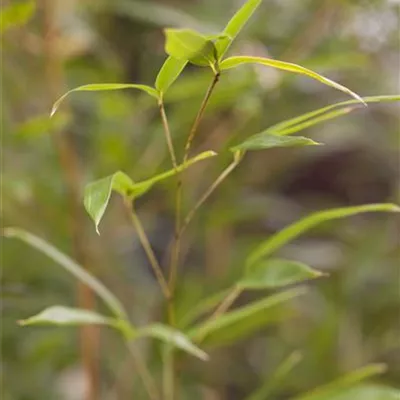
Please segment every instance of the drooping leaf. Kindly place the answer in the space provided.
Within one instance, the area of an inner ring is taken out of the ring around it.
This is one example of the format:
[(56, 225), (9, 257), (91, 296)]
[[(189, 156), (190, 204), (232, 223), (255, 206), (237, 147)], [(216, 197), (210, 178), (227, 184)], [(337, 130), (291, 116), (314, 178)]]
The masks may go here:
[(320, 145), (320, 144), (308, 138), (304, 137), (292, 136), (294, 137), (286, 136), (281, 136), (265, 132), (260, 133), (252, 136), (247, 139), (243, 142), (229, 149), (234, 152), (237, 151), (258, 150), (274, 148), (281, 147), (300, 147), (314, 145)]
[(41, 252), (58, 264), (80, 281), (89, 287), (100, 297), (113, 313), (117, 317), (123, 320), (127, 320), (127, 315), (122, 304), (120, 302), (101, 282), (73, 260), (42, 239), (24, 230), (16, 228), (8, 228), (4, 230), (4, 236), (12, 238), (16, 238), (22, 241)]
[(89, 310), (59, 306), (53, 306), (48, 308), (47, 308), (38, 314), (29, 318), (19, 321), (19, 324), (24, 326), (29, 325), (54, 325), (65, 326), (88, 325), (104, 325), (115, 326), (118, 321)]
[(62, 102), (67, 96), (74, 92), (81, 91), (107, 91), (114, 90), (133, 89), (137, 89), (145, 92), (154, 98), (158, 99), (158, 94), (157, 90), (149, 86), (140, 84), (132, 84), (110, 83), (105, 84), (90, 84), (81, 86), (73, 89), (69, 91), (59, 98), (54, 104), (52, 108), (50, 116), (54, 115)]
[(265, 378), (263, 383), (258, 389), (244, 400), (263, 400), (272, 399), (271, 394), (274, 394), (279, 386), (284, 383), (288, 376), (303, 358), (301, 352), (295, 351), (288, 356), (279, 366), (275, 372), (271, 376), (270, 374)]
[(178, 166), (176, 169), (174, 168), (143, 181), (135, 183), (131, 188), (130, 192), (132, 196), (136, 198), (146, 193), (154, 184), (158, 182), (166, 179), (172, 176), (176, 175), (177, 172), (181, 172), (186, 169), (190, 166), (200, 161), (217, 155), (217, 153), (210, 151), (205, 151), (194, 157), (190, 159), (185, 163)]
[(199, 348), (183, 333), (177, 330), (162, 324), (154, 324), (142, 329), (138, 331), (138, 336), (147, 336), (155, 338), (172, 345), (204, 361), (208, 360), (208, 355), (204, 351)]
[[(359, 101), (357, 100), (350, 100), (342, 102), (336, 103), (290, 119), (283, 121), (268, 128), (265, 132), (281, 135), (287, 135), (298, 132), (304, 129), (322, 122), (347, 114), (352, 111), (358, 109)], [(366, 103), (374, 103), (393, 102), (400, 101), (400, 95), (389, 96), (375, 96), (363, 97), (363, 101)]]
[(243, 6), (238, 10), (228, 23), (224, 30), (226, 37), (221, 39), (217, 40), (216, 44), (217, 52), (220, 59), (224, 54), (225, 54), (232, 42), (240, 32), (246, 23), (250, 18), (256, 10), (260, 4), (262, 0), (247, 0)]
[(223, 70), (231, 69), (244, 64), (258, 64), (271, 67), (278, 69), (296, 73), (310, 77), (336, 89), (346, 93), (353, 97), (363, 104), (365, 104), (361, 97), (346, 87), (335, 82), (307, 68), (291, 63), (262, 57), (242, 56), (238, 56), (236, 57), (230, 57), (222, 61), (220, 65), (220, 69)]
[(171, 56), (169, 56), (164, 63), (157, 76), (155, 84), (156, 89), (162, 94), (166, 93), (168, 89), (179, 76), (187, 64), (187, 60), (179, 60)]
[(247, 265), (252, 266), (261, 259), (270, 255), (287, 243), (306, 231), (323, 222), (336, 219), (347, 217), (361, 213), (372, 212), (400, 212), (400, 207), (396, 205), (383, 203), (381, 204), (371, 204), (356, 206), (331, 209), (314, 213), (290, 225), (272, 236), (258, 246), (250, 255), (247, 260)]
[(369, 379), (374, 376), (382, 374), (387, 369), (385, 364), (371, 364), (351, 372), (325, 385), (319, 387), (309, 392), (299, 396), (292, 400), (337, 400), (341, 399), (341, 396), (346, 394), (351, 389), (361, 382)]
[(323, 276), (324, 274), (311, 268), (308, 266), (302, 263), (294, 261), (281, 259), (264, 259), (259, 261), (247, 268), (245, 275), (238, 283), (240, 287), (246, 290), (253, 290), (279, 287), (297, 283), (307, 280), (314, 279)]
[(194, 64), (201, 66), (208, 66), (216, 61), (215, 54), (216, 56), (216, 49), (212, 40), (192, 30), (186, 29), (173, 29), (165, 29), (166, 42), (165, 43), (165, 50), (167, 54), (179, 60), (189, 61)]
[(196, 342), (203, 342), (208, 345), (225, 345), (243, 338), (251, 334), (268, 325), (280, 320), (288, 315), (288, 310), (285, 306), (288, 301), (305, 293), (305, 288), (295, 288), (297, 289), (288, 290), (242, 307), (226, 313), (221, 316), (211, 319), (196, 326), (187, 334)]
[(0, 34), (15, 26), (24, 25), (33, 15), (35, 11), (36, 6), (35, 1), (31, 0), (25, 0), (27, 1), (16, 2), (12, 2), (8, 5), (4, 5), (1, 10), (1, 15)]
[(119, 193), (124, 197), (129, 196), (133, 186), (133, 181), (124, 173), (119, 171), (114, 174), (91, 183), (86, 186), (84, 196), (84, 204), (85, 208), (95, 224), (97, 234), (99, 234), (98, 226), (104, 214), (110, 199), (112, 190), (113, 190)]

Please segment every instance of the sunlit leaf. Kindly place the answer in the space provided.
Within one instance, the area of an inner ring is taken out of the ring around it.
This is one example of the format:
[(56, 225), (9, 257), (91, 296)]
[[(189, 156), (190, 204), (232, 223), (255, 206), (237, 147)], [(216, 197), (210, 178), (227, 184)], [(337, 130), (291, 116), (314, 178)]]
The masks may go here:
[(169, 56), (164, 63), (157, 76), (155, 84), (156, 89), (163, 94), (164, 94), (173, 83), (179, 76), (187, 64), (187, 60), (179, 60), (173, 57)]
[(270, 374), (265, 378), (262, 384), (258, 389), (244, 400), (263, 400), (272, 399), (271, 394), (275, 392), (280, 385), (284, 384), (288, 376), (299, 363), (303, 358), (301, 352), (296, 351), (291, 354), (281, 363), (277, 369), (272, 375)]
[(44, 310), (38, 314), (29, 318), (19, 321), (19, 325), (59, 325), (63, 326), (86, 325), (107, 325), (114, 326), (118, 322), (115, 320), (110, 318), (89, 310), (59, 306), (53, 306)]
[(1, 10), (1, 15), (0, 34), (15, 26), (23, 25), (31, 18), (35, 11), (36, 6), (35, 1), (31, 0), (15, 2), (10, 2), (10, 4), (3, 6)]
[(231, 57), (226, 59), (221, 62), (220, 67), (221, 70), (225, 70), (229, 69), (245, 64), (258, 64), (296, 73), (310, 77), (319, 81), (325, 84), (348, 94), (356, 99), (361, 103), (365, 104), (361, 97), (344, 86), (337, 83), (313, 71), (303, 67), (295, 64), (272, 59), (265, 58), (261, 57), (241, 56)]
[(186, 335), (179, 331), (162, 324), (154, 324), (142, 329), (138, 331), (138, 336), (149, 336), (160, 340), (164, 342), (169, 343), (178, 348), (200, 359), (205, 361), (209, 358), (207, 354), (202, 350), (195, 345)]
[(259, 261), (247, 268), (245, 275), (237, 284), (242, 288), (248, 290), (262, 289), (269, 288), (274, 288), (297, 283), (307, 280), (314, 279), (323, 276), (324, 274), (311, 268), (308, 266), (302, 263), (294, 261), (281, 259), (264, 259)]
[(88, 213), (95, 223), (96, 231), (99, 234), (98, 226), (104, 214), (113, 190), (119, 193), (123, 196), (129, 196), (133, 186), (133, 182), (127, 175), (120, 171), (114, 173), (114, 174), (91, 183), (86, 186), (84, 196), (84, 206)]
[(320, 144), (308, 138), (295, 136), (281, 136), (265, 132), (260, 133), (252, 136), (247, 139), (243, 142), (231, 148), (231, 151), (236, 151), (240, 150), (244, 151), (251, 150), (258, 150), (274, 148), (281, 147), (299, 147), (313, 145), (320, 145)]
[(215, 46), (212, 40), (192, 30), (186, 29), (165, 29), (166, 42), (165, 43), (165, 50), (167, 54), (179, 60), (189, 61), (194, 64), (202, 66), (209, 66), (210, 64), (214, 64), (216, 52)]
[(247, 265), (252, 266), (261, 259), (270, 255), (287, 243), (303, 233), (321, 223), (331, 220), (347, 217), (361, 213), (372, 212), (400, 212), (400, 208), (397, 205), (381, 203), (383, 204), (371, 204), (333, 209), (317, 212), (310, 215), (292, 224), (270, 237), (259, 245), (250, 255), (247, 260)]
[(224, 32), (227, 36), (218, 40), (216, 43), (216, 46), (219, 58), (223, 56), (228, 49), (232, 42), (236, 37), (250, 18), (260, 4), (262, 0), (247, 0), (243, 6), (238, 10), (228, 23), (224, 30)]
[(278, 294), (270, 296), (264, 299), (226, 313), (221, 316), (212, 319), (198, 325), (189, 332), (189, 336), (196, 342), (203, 342), (208, 345), (225, 345), (243, 338), (254, 333), (260, 329), (268, 325), (276, 322), (286, 317), (288, 309), (284, 306), (288, 301), (305, 293), (305, 289), (301, 288), (288, 290)]
[[(283, 121), (268, 128), (265, 132), (281, 135), (287, 135), (298, 132), (309, 127), (328, 120), (347, 114), (352, 111), (358, 109), (360, 104), (358, 100), (350, 100), (342, 102), (336, 103), (290, 119)], [(377, 96), (363, 97), (364, 103), (379, 103), (400, 101), (400, 95), (396, 95), (394, 96)]]
[(107, 305), (113, 313), (113, 314), (122, 319), (126, 319), (127, 316), (123, 306), (120, 302), (101, 282), (73, 260), (53, 246), (42, 239), (24, 230), (17, 228), (6, 228), (4, 231), (4, 236), (12, 238), (16, 238), (22, 241), (41, 252), (54, 261), (75, 277), (80, 281), (92, 289)]
[[(292, 400), (342, 400), (342, 396), (346, 396), (351, 388), (353, 388), (360, 382), (367, 380), (374, 376), (382, 374), (386, 370), (386, 366), (383, 364), (371, 364), (351, 372), (325, 385), (319, 387), (309, 392), (299, 396)], [(374, 400), (378, 400), (375, 397)], [(389, 400), (386, 397), (385, 400)], [(351, 399), (356, 399), (352, 397)], [(361, 399), (365, 400), (365, 398)]]
[(157, 90), (147, 85), (135, 84), (106, 83), (108, 84), (90, 84), (78, 87), (71, 90), (66, 93), (57, 100), (54, 104), (52, 108), (50, 116), (53, 116), (57, 110), (64, 99), (69, 95), (74, 92), (81, 91), (108, 91), (112, 90), (135, 89), (140, 90), (145, 92), (154, 98), (158, 99), (158, 94)]

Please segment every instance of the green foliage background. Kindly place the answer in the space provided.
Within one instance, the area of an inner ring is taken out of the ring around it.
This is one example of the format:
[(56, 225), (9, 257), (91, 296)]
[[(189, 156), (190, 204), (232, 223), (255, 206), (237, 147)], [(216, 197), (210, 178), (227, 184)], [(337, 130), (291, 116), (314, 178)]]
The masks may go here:
[[(57, 133), (69, 134), (76, 145), (85, 183), (122, 170), (138, 181), (171, 167), (157, 108), (146, 95), (128, 91), (73, 94), (52, 121), (48, 114), (55, 99), (49, 84), (55, 78), (65, 90), (88, 83), (127, 82), (151, 84), (165, 58), (162, 27), (184, 27), (212, 33), (220, 30), (241, 2), (232, 0), (162, 1), (103, 0), (99, 1), (57, 1), (56, 18), (58, 59), (63, 68), (62, 76), (52, 77), (46, 55), (46, 2), (39, 1), (33, 11), (2, 18), (2, 224), (22, 227), (48, 239), (68, 254), (72, 254), (66, 187), (51, 136)], [(225, 334), (226, 346), (207, 349), (212, 357), (206, 366), (195, 360), (185, 360), (179, 368), (183, 399), (245, 399), (295, 350), (303, 357), (271, 398), (288, 399), (371, 362), (387, 363), (388, 369), (374, 382), (400, 388), (399, 223), (391, 213), (359, 216), (326, 224), (284, 247), (278, 255), (301, 261), (331, 275), (310, 285), (307, 293), (292, 302), (291, 315), (237, 343), (233, 343), (242, 326)], [(369, 107), (307, 130), (305, 135), (326, 146), (295, 149), (280, 149), (251, 153), (198, 213), (185, 237), (186, 258), (179, 275), (178, 314), (182, 316), (206, 296), (228, 287), (242, 272), (244, 258), (261, 239), (310, 212), (321, 209), (374, 202), (398, 202), (399, 104), (382, 104)], [(399, 93), (399, 2), (386, 0), (265, 0), (229, 52), (271, 57), (302, 64), (336, 80), (363, 96)], [(15, 321), (35, 314), (50, 304), (76, 305), (75, 282), (43, 256), (17, 242), (2, 240), (2, 342), (3, 396), (4, 400), (78, 399), (81, 370), (77, 329), (19, 327)], [(222, 149), (283, 120), (347, 98), (339, 92), (310, 80), (266, 68), (248, 66), (225, 74), (212, 98), (195, 143), (196, 152)], [(164, 318), (162, 299), (144, 253), (116, 197), (101, 224), (101, 237), (89, 228), (88, 240), (95, 274), (119, 295), (138, 326)], [(181, 150), (212, 74), (190, 66), (165, 97), (174, 141)], [(173, 178), (139, 199), (137, 208), (159, 259), (165, 259), (173, 231), (174, 185)], [(103, 399), (140, 398), (131, 367), (126, 368), (126, 352), (113, 332), (102, 330), (99, 358)], [(185, 204), (187, 211), (230, 160), (228, 155), (198, 163), (185, 174)], [(152, 347), (147, 353), (153, 375), (160, 376), (160, 350)], [(237, 304), (245, 304), (266, 294), (243, 295)], [(365, 399), (366, 391), (348, 398)], [(19, 1), (5, 2), (4, 10)]]

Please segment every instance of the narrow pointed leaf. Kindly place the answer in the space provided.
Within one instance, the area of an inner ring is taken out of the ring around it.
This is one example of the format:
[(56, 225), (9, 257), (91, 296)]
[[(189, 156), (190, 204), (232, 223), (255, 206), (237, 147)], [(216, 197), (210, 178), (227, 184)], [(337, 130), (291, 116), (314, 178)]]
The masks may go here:
[(243, 142), (229, 149), (234, 152), (237, 151), (258, 150), (274, 148), (281, 147), (300, 147), (312, 145), (320, 145), (320, 144), (310, 139), (305, 137), (293, 136), (294, 137), (281, 136), (265, 132), (261, 132), (261, 133), (254, 135), (247, 139)]
[(12, 238), (16, 238), (22, 241), (41, 252), (58, 264), (80, 281), (89, 287), (100, 297), (113, 313), (113, 314), (122, 319), (127, 319), (127, 315), (121, 303), (101, 282), (73, 260), (50, 244), (42, 239), (24, 230), (16, 228), (7, 228), (4, 232), (4, 236)]
[(147, 85), (133, 84), (107, 83), (109, 84), (90, 84), (78, 87), (71, 90), (66, 93), (55, 102), (52, 108), (50, 116), (53, 116), (65, 98), (74, 92), (81, 91), (107, 91), (112, 90), (133, 89), (137, 89), (145, 92), (154, 98), (158, 99), (158, 94), (157, 90)]
[(118, 321), (89, 310), (59, 306), (53, 306), (44, 310), (38, 314), (24, 320), (19, 321), (19, 324), (24, 326), (29, 325), (54, 325), (65, 326), (88, 325), (104, 325), (115, 326)]
[(257, 262), (246, 270), (245, 276), (238, 282), (238, 285), (245, 290), (255, 290), (260, 289), (275, 288), (301, 282), (307, 280), (314, 279), (323, 276), (324, 274), (311, 268), (308, 266), (302, 263), (294, 261), (281, 259), (264, 259)]
[(178, 166), (177, 169), (173, 168), (167, 171), (153, 177), (144, 181), (139, 182), (132, 185), (130, 192), (133, 197), (138, 197), (146, 193), (154, 184), (158, 182), (166, 179), (177, 174), (177, 173), (181, 172), (189, 167), (194, 164), (200, 161), (217, 155), (217, 153), (210, 151), (206, 151), (190, 159), (185, 163)]
[(288, 290), (278, 294), (270, 296), (264, 299), (226, 313), (217, 318), (209, 320), (196, 326), (189, 332), (189, 336), (196, 342), (203, 342), (208, 345), (225, 345), (233, 342), (252, 334), (262, 328), (284, 318), (288, 315), (285, 305), (288, 301), (305, 293), (305, 289), (301, 288)]
[(299, 396), (292, 400), (339, 400), (341, 395), (345, 393), (359, 383), (381, 374), (387, 369), (385, 364), (371, 364), (351, 372), (341, 377), (334, 381), (319, 387), (303, 395)]
[(179, 60), (171, 56), (169, 56), (164, 63), (157, 76), (155, 84), (156, 89), (163, 95), (179, 76), (187, 64), (187, 60)]
[(138, 333), (139, 336), (147, 336), (155, 338), (172, 345), (204, 361), (208, 360), (208, 355), (202, 350), (193, 343), (186, 335), (179, 331), (162, 324), (154, 324), (142, 329)]
[(97, 234), (99, 234), (98, 226), (104, 214), (110, 199), (112, 190), (113, 190), (119, 193), (123, 196), (128, 196), (132, 188), (133, 184), (132, 180), (127, 175), (120, 171), (118, 171), (112, 175), (101, 179), (87, 185), (85, 189), (84, 198), (84, 204), (85, 208), (95, 224)]
[(228, 36), (220, 39), (216, 43), (217, 51), (220, 58), (225, 54), (232, 42), (240, 32), (246, 23), (250, 18), (256, 10), (260, 4), (262, 0), (247, 0), (243, 6), (238, 10), (228, 23), (223, 32)]
[(189, 61), (194, 64), (202, 66), (208, 66), (215, 62), (216, 49), (212, 40), (192, 30), (186, 29), (165, 29), (166, 42), (165, 43), (165, 52), (178, 60)]
[[(268, 128), (265, 132), (281, 135), (287, 135), (298, 132), (304, 129), (317, 124), (346, 114), (359, 108), (359, 100), (349, 100), (342, 102), (336, 103), (290, 119), (283, 121)], [(390, 96), (375, 96), (363, 97), (364, 103), (374, 103), (393, 102), (400, 101), (400, 95)]]
[(373, 212), (400, 212), (400, 207), (396, 205), (383, 203), (381, 204), (370, 204), (357, 206), (338, 208), (317, 212), (310, 215), (290, 225), (272, 236), (258, 246), (250, 255), (247, 260), (247, 265), (252, 266), (261, 259), (270, 255), (284, 245), (303, 233), (321, 223), (331, 220), (349, 217), (360, 213)]
[(271, 394), (274, 394), (279, 387), (284, 384), (288, 376), (299, 363), (303, 357), (301, 353), (296, 351), (291, 354), (282, 362), (274, 373), (265, 377), (264, 381), (260, 387), (251, 395), (244, 400), (263, 400), (272, 399)]
[(278, 69), (296, 73), (310, 77), (336, 89), (346, 93), (354, 98), (363, 104), (365, 104), (361, 97), (344, 86), (337, 83), (307, 68), (291, 63), (267, 58), (246, 56), (229, 57), (220, 63), (220, 70), (225, 70), (245, 64), (258, 64), (271, 67)]

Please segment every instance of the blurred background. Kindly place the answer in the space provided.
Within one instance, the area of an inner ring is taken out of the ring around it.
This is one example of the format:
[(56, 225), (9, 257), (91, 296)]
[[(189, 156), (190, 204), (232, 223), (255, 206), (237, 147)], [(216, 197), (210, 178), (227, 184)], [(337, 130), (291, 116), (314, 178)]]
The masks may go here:
[[(145, 256), (116, 195), (113, 199), (97, 234), (82, 207), (81, 195), (84, 184), (122, 169), (137, 181), (170, 168), (170, 161), (155, 101), (134, 91), (73, 94), (51, 121), (48, 116), (53, 102), (67, 90), (88, 83), (134, 82), (152, 85), (165, 56), (162, 27), (190, 27), (210, 34), (221, 30), (243, 0), (99, 0), (39, 0), (35, 1), (3, 1), (2, 24), (2, 226), (20, 226), (46, 239), (87, 266), (123, 300), (137, 326), (164, 319), (163, 300)], [(323, 225), (283, 248), (278, 255), (306, 263), (331, 275), (309, 285), (308, 293), (293, 302), (291, 316), (208, 349), (212, 359), (206, 364), (186, 358), (180, 371), (181, 399), (245, 399), (294, 351), (303, 358), (271, 398), (288, 399), (370, 362), (385, 362), (389, 368), (374, 383), (400, 388), (399, 225), (392, 214), (368, 214)], [(310, 212), (326, 208), (374, 202), (400, 202), (397, 184), (399, 168), (399, 104), (372, 105), (302, 133), (326, 146), (252, 152), (212, 196), (196, 216), (184, 239), (185, 259), (180, 270), (177, 301), (182, 316), (201, 299), (229, 286), (241, 272), (245, 256), (264, 238)], [(51, 304), (94, 306), (92, 295), (41, 254), (16, 241), (2, 240), (2, 391), (4, 400), (75, 399), (143, 399), (134, 369), (117, 335), (109, 330), (36, 327), (20, 328), (15, 321), (35, 314)], [(344, 84), (362, 96), (399, 93), (399, 0), (265, 0), (230, 50), (230, 54), (267, 56), (304, 65)], [(248, 66), (224, 74), (208, 108), (194, 146), (195, 153), (209, 149), (222, 152), (222, 156), (195, 165), (185, 174), (184, 207), (187, 211), (230, 161), (223, 151), (230, 144), (283, 120), (347, 98), (341, 93), (311, 80), (271, 69)], [(167, 94), (166, 101), (174, 142), (180, 156), (191, 125), (211, 77), (210, 72), (190, 65)], [(137, 209), (157, 255), (166, 264), (167, 248), (173, 234), (175, 179), (170, 179), (138, 200)], [(140, 345), (152, 373), (158, 379), (161, 369), (159, 349), (147, 342)], [(267, 293), (241, 296), (236, 305), (245, 304)]]

